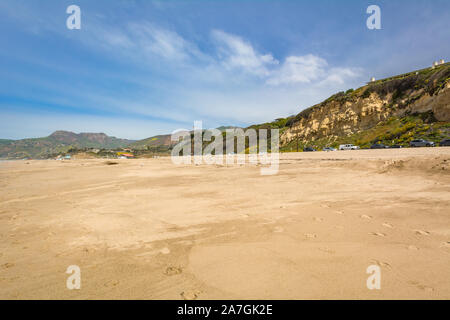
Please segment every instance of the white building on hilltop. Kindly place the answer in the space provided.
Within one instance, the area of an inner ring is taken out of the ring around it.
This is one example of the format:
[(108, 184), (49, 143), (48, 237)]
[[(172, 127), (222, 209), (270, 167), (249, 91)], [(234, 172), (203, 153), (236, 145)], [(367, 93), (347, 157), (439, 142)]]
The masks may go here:
[(444, 59), (440, 59), (439, 64), (441, 64), (441, 65), (445, 63)]

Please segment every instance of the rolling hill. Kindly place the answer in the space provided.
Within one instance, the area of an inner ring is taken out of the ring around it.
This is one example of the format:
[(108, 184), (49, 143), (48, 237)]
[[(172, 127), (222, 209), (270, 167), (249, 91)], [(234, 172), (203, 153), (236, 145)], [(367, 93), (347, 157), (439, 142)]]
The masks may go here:
[(16, 140), (0, 140), (0, 158), (16, 159), (25, 158), (46, 158), (53, 155), (66, 152), (71, 149), (97, 148), (102, 149), (112, 149), (125, 147), (134, 142), (131, 140), (121, 139), (109, 136), (103, 133), (81, 133), (77, 134), (69, 131), (56, 131), (47, 137)]
[(142, 150), (151, 148), (164, 147), (170, 147), (171, 145), (171, 136), (172, 135), (169, 134), (165, 135), (159, 135), (144, 139), (136, 141), (129, 145), (129, 148), (133, 149)]

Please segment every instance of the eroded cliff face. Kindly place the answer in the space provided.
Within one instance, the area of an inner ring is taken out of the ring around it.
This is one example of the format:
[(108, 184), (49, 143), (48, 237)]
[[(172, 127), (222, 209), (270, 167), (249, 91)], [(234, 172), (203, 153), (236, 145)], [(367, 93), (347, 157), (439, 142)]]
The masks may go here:
[(421, 113), (432, 111), (434, 116), (437, 121), (450, 122), (450, 82), (448, 82), (444, 88), (436, 95), (430, 96), (429, 94), (425, 94), (411, 105), (408, 110), (412, 113), (416, 112)]
[(367, 98), (359, 98), (355, 101), (349, 102), (330, 101), (322, 106), (314, 108), (308, 116), (302, 118), (283, 133), (280, 139), (282, 143), (287, 142), (296, 137), (297, 133), (301, 141), (313, 141), (316, 139), (327, 136), (328, 137), (350, 135), (361, 130), (369, 128), (380, 121), (387, 119), (392, 114), (392, 110), (387, 107), (388, 101), (380, 98), (376, 93)]
[(337, 137), (348, 136), (371, 128), (393, 116), (401, 117), (409, 114), (430, 113), (434, 121), (450, 122), (450, 67), (446, 66), (437, 74), (432, 74), (425, 77), (415, 74), (405, 77), (367, 85), (347, 94), (341, 93), (336, 95), (319, 104), (312, 107), (298, 114), (281, 136), (280, 141), (282, 145), (298, 137), (301, 142), (310, 142), (327, 136), (331, 141)]

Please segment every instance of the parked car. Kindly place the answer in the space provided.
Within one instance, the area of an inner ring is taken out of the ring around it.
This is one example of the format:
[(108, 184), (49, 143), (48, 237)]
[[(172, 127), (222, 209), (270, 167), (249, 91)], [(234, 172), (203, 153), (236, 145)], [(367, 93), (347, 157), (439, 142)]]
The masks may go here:
[(410, 146), (413, 147), (433, 147), (435, 145), (434, 142), (425, 140), (423, 139), (415, 139), (410, 142)]
[(303, 149), (303, 152), (313, 152), (317, 150), (311, 147), (307, 147)]
[(391, 148), (403, 148), (401, 145), (395, 144), (391, 146), (389, 147)]
[(344, 144), (339, 146), (339, 150), (356, 150), (361, 148), (358, 146), (356, 146), (352, 144)]
[(450, 146), (450, 139), (445, 139), (439, 142), (441, 143), (438, 145), (443, 146)]
[(389, 147), (383, 144), (377, 143), (375, 144), (374, 144), (369, 148), (372, 149), (384, 149)]
[(331, 147), (326, 147), (321, 150), (323, 151), (328, 151), (326, 152), (331, 151), (336, 151), (336, 149)]

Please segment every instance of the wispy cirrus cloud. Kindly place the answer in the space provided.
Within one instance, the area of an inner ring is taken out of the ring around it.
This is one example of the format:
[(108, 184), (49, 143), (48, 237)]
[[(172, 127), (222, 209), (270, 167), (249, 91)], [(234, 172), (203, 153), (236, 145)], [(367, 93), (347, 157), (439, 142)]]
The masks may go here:
[(204, 54), (197, 48), (196, 44), (186, 40), (175, 31), (163, 28), (147, 21), (123, 23), (121, 26), (111, 26), (100, 21), (93, 21), (87, 26), (88, 30), (85, 36), (81, 37), (80, 41), (95, 51), (99, 50), (108, 52), (109, 56), (121, 60), (125, 57), (131, 58), (130, 62), (147, 66), (153, 61), (158, 61), (158, 59), (179, 63), (188, 63), (192, 58), (199, 59), (204, 58)]
[(158, 27), (152, 24), (143, 22), (145, 23), (132, 23), (128, 25), (128, 30), (133, 36), (133, 41), (137, 49), (153, 54), (157, 55), (165, 59), (170, 60), (186, 61), (187, 60), (194, 56), (198, 59), (203, 55), (199, 50), (195, 44), (188, 41), (181, 37), (177, 32)]

